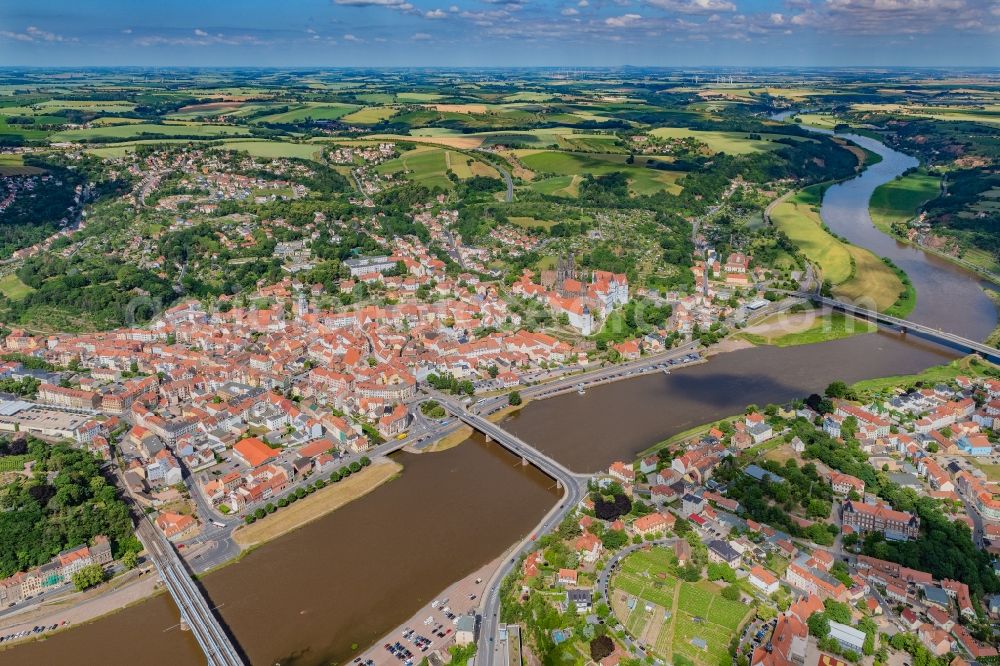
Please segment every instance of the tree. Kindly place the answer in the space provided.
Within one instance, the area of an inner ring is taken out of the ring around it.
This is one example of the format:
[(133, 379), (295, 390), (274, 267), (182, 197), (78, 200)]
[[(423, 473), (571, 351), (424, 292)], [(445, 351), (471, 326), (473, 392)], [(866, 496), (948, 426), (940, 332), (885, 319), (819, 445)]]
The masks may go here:
[(138, 564), (138, 555), (134, 550), (129, 550), (124, 553), (121, 559), (122, 566), (123, 566), (127, 569), (131, 569), (135, 568)]
[(733, 601), (739, 601), (741, 597), (741, 594), (738, 587), (734, 585), (730, 585), (721, 590), (721, 596), (726, 599)]
[(371, 460), (367, 456), (363, 456), (358, 461), (362, 467), (366, 467), (370, 465), (371, 464)]
[(831, 620), (843, 624), (851, 624), (852, 618), (852, 614), (850, 608), (847, 604), (831, 599), (824, 600), (824, 614)]
[(601, 540), (604, 547), (610, 550), (616, 550), (624, 546), (628, 543), (628, 538), (624, 530), (619, 530), (607, 529), (602, 535)]
[(590, 643), (590, 653), (594, 662), (599, 662), (603, 659), (611, 655), (614, 651), (614, 643), (612, 639), (606, 635), (594, 638)]
[(517, 406), (522, 404), (522, 397), (518, 391), (512, 391), (508, 396), (508, 401), (509, 405), (513, 406)]
[(103, 567), (99, 564), (92, 564), (84, 567), (72, 575), (72, 581), (77, 590), (81, 591), (102, 583), (105, 578), (105, 573)]
[(349, 468), (352, 473), (357, 473), (362, 469), (362, 465), (357, 461), (353, 461), (355, 462), (350, 463)]
[(830, 628), (829, 620), (824, 613), (815, 613), (808, 618), (807, 623), (809, 629), (809, 633), (815, 637), (820, 639), (824, 638), (829, 634)]
[(842, 381), (838, 380), (830, 383), (824, 391), (826, 397), (831, 398), (846, 399), (850, 394), (850, 390), (847, 384)]

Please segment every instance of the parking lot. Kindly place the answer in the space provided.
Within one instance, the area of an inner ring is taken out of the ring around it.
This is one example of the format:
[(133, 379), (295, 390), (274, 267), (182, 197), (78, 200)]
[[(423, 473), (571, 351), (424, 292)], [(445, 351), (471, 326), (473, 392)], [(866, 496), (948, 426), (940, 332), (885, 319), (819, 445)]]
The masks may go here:
[(408, 621), (387, 634), (368, 650), (354, 659), (353, 663), (359, 666), (413, 666), (436, 650), (446, 651), (454, 642), (456, 624), (459, 617), (477, 609), (483, 592), (491, 574), (503, 558), (498, 558), (448, 588), (435, 598), (429, 601)]

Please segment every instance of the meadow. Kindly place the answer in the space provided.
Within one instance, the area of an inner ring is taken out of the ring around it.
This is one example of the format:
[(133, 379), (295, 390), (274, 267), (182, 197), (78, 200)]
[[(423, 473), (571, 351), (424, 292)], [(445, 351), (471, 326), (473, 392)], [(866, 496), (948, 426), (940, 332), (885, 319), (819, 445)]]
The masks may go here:
[(120, 140), (138, 139), (148, 135), (167, 137), (215, 137), (249, 135), (249, 130), (242, 127), (215, 125), (184, 124), (135, 123), (137, 124), (124, 124), (65, 130), (54, 134), (50, 137), (53, 142)]
[(775, 138), (809, 140), (808, 138), (777, 134), (761, 134), (761, 139), (749, 138), (747, 133), (688, 129), (680, 127), (660, 127), (649, 132), (652, 136), (663, 139), (670, 139), (690, 137), (707, 145), (713, 153), (746, 154), (781, 148), (782, 144), (767, 140)]
[[(560, 176), (602, 175), (617, 172), (625, 172), (630, 182), (630, 190), (632, 194), (644, 195), (664, 190), (675, 194), (681, 191), (682, 187), (676, 183), (684, 174), (680, 172), (675, 172), (643, 167), (646, 162), (645, 158), (636, 158), (634, 165), (626, 164), (627, 156), (614, 154), (596, 154), (553, 151), (518, 150), (514, 153), (525, 166), (538, 174), (549, 174)], [(571, 182), (559, 181), (559, 185), (554, 189), (561, 189), (570, 186)], [(537, 184), (533, 189), (543, 191)], [(553, 191), (548, 193), (558, 194)]]
[(876, 227), (887, 233), (891, 233), (891, 226), (895, 223), (906, 223), (915, 216), (923, 205), (940, 194), (940, 178), (929, 174), (924, 170), (917, 170), (878, 187), (873, 193), (869, 205), (871, 218)]
[(363, 125), (376, 124), (381, 121), (386, 120), (398, 113), (399, 109), (389, 106), (369, 106), (347, 114), (341, 117), (343, 122), (352, 123)]
[(450, 170), (463, 180), (475, 176), (500, 177), (496, 169), (462, 153), (431, 146), (422, 145), (378, 166), (376, 170), (383, 174), (404, 172), (407, 179), (427, 187), (439, 187), (448, 189), (453, 186), (446, 174)]
[(894, 305), (906, 289), (897, 273), (868, 250), (843, 242), (825, 229), (820, 216), (821, 185), (814, 185), (799, 191), (775, 206), (771, 212), (771, 219), (775, 226), (784, 232), (812, 263), (820, 268), (822, 279), (833, 285), (833, 294), (839, 298), (872, 306), (883, 311)]
[(311, 102), (291, 108), (287, 111), (257, 118), (256, 122), (276, 123), (276, 124), (301, 122), (308, 119), (317, 120), (336, 120), (358, 109), (356, 105), (333, 103), (315, 103)]

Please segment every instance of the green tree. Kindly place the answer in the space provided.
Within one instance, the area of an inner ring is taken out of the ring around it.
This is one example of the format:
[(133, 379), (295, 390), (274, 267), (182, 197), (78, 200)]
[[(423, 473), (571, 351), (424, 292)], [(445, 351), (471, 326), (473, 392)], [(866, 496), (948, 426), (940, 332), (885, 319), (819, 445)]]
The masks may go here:
[(134, 569), (138, 564), (138, 554), (132, 550), (127, 550), (123, 555), (121, 559), (121, 564), (127, 569)]
[(99, 564), (92, 564), (84, 567), (72, 575), (72, 581), (77, 590), (81, 591), (102, 583), (105, 578), (105, 573), (103, 567)]
[(522, 404), (522, 397), (518, 391), (511, 391), (508, 396), (508, 401), (509, 405), (516, 406)]
[(817, 638), (823, 639), (829, 634), (830, 628), (829, 620), (824, 613), (815, 613), (808, 618), (807, 623), (810, 634)]

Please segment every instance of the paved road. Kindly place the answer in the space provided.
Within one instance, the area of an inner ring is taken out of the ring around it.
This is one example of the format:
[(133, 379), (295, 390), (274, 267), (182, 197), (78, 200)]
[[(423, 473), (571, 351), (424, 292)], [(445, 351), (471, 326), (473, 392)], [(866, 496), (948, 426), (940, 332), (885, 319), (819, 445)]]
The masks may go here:
[(537, 538), (557, 527), (568, 514), (573, 511), (584, 495), (588, 476), (574, 474), (557, 461), (539, 451), (485, 418), (468, 410), (465, 406), (451, 397), (429, 389), (424, 389), (443, 406), (462, 421), (491, 438), (515, 454), (534, 465), (558, 482), (564, 490), (564, 495), (560, 503), (549, 511), (533, 533), (516, 545), (491, 578), (482, 596), (480, 608), (481, 620), (478, 654), (484, 666), (500, 663), (501, 649), (497, 639), (500, 609), (500, 587), (503, 580), (513, 569), (521, 556), (531, 550)]
[[(507, 190), (505, 196), (505, 201), (509, 203), (513, 201), (513, 183), (511, 175), (505, 167), (492, 161), (488, 163), (498, 170), (504, 179), (506, 183)], [(492, 152), (481, 149), (475, 149), (479, 152), (492, 155)]]

